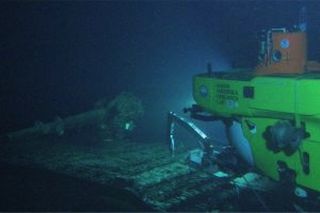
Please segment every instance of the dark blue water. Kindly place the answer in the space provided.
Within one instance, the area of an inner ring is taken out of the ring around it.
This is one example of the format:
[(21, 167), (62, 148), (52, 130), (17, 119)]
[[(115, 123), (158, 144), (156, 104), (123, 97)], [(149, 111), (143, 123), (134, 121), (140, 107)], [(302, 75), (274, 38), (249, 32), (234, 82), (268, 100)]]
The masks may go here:
[[(318, 44), (320, 15), (319, 14), (319, 3), (312, 1), (269, 2), (253, 1), (246, 2), (228, 1), (190, 2), (72, 2), (7, 2), (1, 3), (0, 23), (1, 85), (0, 107), (1, 119), (1, 132), (17, 129), (31, 125), (37, 120), (51, 120), (56, 116), (64, 116), (90, 109), (96, 101), (103, 97), (112, 98), (122, 91), (131, 91), (136, 93), (146, 104), (145, 126), (153, 122), (153, 128), (148, 128), (158, 137), (162, 134), (155, 130), (162, 127), (164, 114), (170, 110), (178, 110), (192, 103), (191, 88), (191, 78), (194, 74), (205, 71), (207, 62), (211, 62), (213, 70), (223, 70), (232, 66), (241, 67), (253, 67), (256, 63), (258, 46), (257, 33), (262, 29), (273, 27), (290, 27), (297, 22), (299, 11), (302, 6), (306, 6), (308, 11), (309, 49), (309, 58), (315, 59), (319, 58)], [(159, 121), (157, 126), (154, 120)]]

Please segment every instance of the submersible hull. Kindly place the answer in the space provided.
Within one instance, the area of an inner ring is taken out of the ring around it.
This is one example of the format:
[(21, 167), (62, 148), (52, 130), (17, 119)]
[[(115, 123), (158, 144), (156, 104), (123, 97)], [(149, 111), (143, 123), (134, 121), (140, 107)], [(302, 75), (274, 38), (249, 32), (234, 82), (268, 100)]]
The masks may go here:
[[(310, 73), (304, 74), (257, 76), (238, 70), (214, 75), (210, 74), (201, 74), (194, 77), (194, 83), (193, 92), (195, 101), (208, 112), (215, 116), (230, 118), (241, 122), (244, 135), (250, 145), (255, 166), (261, 170), (267, 175), (277, 180), (280, 180), (279, 168), (279, 163), (285, 163), (288, 168), (294, 172), (296, 183), (314, 190), (320, 191), (320, 171), (318, 167), (320, 160), (319, 149), (320, 151), (320, 134), (319, 130), (320, 114), (320, 74), (314, 74)], [(299, 148), (288, 153), (284, 150), (278, 149), (273, 149), (269, 144), (271, 139), (276, 140), (275, 136), (270, 138), (268, 135), (270, 128), (275, 127), (280, 121), (287, 121), (297, 129), (301, 128), (304, 132), (300, 139)]]
[[(307, 61), (307, 37), (306, 28), (294, 26), (291, 30), (284, 28), (273, 28), (261, 34), (260, 43), (260, 49), (258, 55), (258, 63), (255, 68), (247, 70), (228, 70), (222, 73), (209, 73), (196, 75), (193, 80), (193, 93), (195, 101), (206, 111), (217, 117), (223, 118), (226, 124), (230, 126), (230, 121), (241, 123), (243, 137), (250, 149), (245, 150), (240, 146), (235, 146), (243, 157), (251, 156), (255, 166), (271, 178), (292, 184), (297, 184), (320, 192), (320, 171), (318, 167), (320, 160), (320, 134), (319, 130), (320, 118), (320, 63), (315, 61)], [(303, 20), (299, 26), (304, 26)]]

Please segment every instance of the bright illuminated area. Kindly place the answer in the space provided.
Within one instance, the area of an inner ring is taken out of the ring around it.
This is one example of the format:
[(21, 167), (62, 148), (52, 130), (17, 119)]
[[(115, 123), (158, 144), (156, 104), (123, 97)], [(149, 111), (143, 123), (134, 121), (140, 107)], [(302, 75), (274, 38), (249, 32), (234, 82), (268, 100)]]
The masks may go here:
[(242, 212), (320, 212), (320, 154), (320, 42), (320, 1), (214, 1), (7, 1), (1, 2), (0, 13), (1, 32), (0, 37), (1, 69), (0, 88), (0, 212)]

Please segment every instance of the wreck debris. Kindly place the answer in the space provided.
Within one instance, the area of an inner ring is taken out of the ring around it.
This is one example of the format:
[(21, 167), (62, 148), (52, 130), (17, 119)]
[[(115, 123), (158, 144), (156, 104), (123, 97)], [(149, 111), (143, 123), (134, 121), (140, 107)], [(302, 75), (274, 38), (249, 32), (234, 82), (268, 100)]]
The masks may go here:
[(140, 100), (132, 94), (128, 92), (124, 92), (119, 95), (109, 102), (104, 100), (97, 104), (95, 109), (93, 110), (64, 118), (56, 117), (53, 122), (44, 123), (40, 121), (36, 121), (32, 127), (8, 133), (6, 135), (10, 141), (29, 138), (35, 138), (47, 135), (56, 135), (61, 136), (67, 131), (76, 129), (77, 130), (87, 127), (98, 127), (106, 132), (109, 139), (115, 138), (119, 139), (124, 138), (126, 134), (134, 129), (135, 121), (143, 116), (143, 106)]
[(100, 124), (100, 128), (104, 133), (106, 138), (109, 139), (111, 138), (122, 139), (129, 133), (134, 129), (136, 121), (143, 116), (144, 112), (144, 108), (141, 101), (136, 97), (132, 94), (128, 92), (123, 92), (110, 102), (106, 101), (107, 100), (102, 100), (96, 103), (96, 108), (104, 108), (108, 110), (104, 117), (101, 117)]

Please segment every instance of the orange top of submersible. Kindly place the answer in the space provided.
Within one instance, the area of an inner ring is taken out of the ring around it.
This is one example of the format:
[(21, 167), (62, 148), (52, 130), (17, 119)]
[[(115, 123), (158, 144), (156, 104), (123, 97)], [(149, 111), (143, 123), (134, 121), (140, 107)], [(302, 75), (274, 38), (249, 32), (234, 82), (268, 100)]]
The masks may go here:
[(260, 64), (255, 68), (255, 74), (259, 75), (282, 74), (293, 74), (302, 73), (305, 71), (306, 67), (305, 67), (307, 59), (307, 41), (305, 32), (271, 32), (271, 40), (266, 42), (267, 46), (265, 52), (264, 57)]

